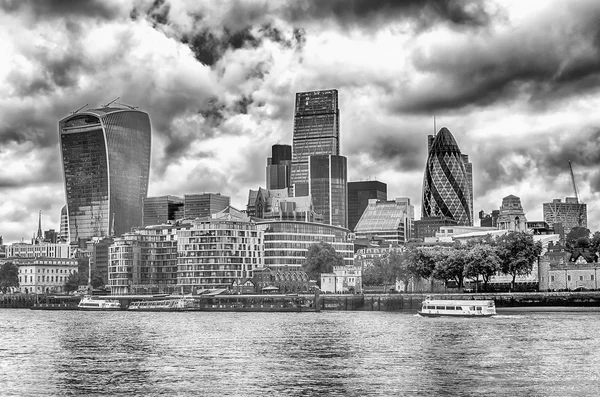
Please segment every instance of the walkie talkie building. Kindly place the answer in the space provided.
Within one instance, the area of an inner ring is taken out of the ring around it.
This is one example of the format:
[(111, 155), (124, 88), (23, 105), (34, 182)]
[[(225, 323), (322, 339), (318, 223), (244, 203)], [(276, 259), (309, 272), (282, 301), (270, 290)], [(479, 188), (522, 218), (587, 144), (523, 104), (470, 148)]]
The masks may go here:
[(151, 126), (148, 114), (134, 109), (113, 107), (101, 107), (77, 112), (59, 121), (59, 130), (62, 164), (64, 176), (69, 230), (69, 242), (76, 243), (95, 237), (118, 235), (131, 231), (131, 227), (142, 226), (142, 201), (147, 196), (151, 150)]

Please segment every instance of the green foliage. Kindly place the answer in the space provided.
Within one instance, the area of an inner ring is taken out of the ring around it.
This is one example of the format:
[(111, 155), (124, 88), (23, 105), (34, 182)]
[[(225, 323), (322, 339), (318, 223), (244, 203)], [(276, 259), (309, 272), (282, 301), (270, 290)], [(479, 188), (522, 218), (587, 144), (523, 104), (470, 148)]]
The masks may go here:
[(590, 242), (590, 248), (592, 251), (592, 252), (596, 253), (600, 251), (600, 232), (596, 231), (592, 236)]
[(387, 290), (389, 285), (395, 284), (397, 280), (403, 281), (405, 289), (406, 290), (409, 281), (412, 276), (408, 268), (407, 254), (396, 250), (390, 250), (381, 257), (375, 258), (372, 265), (369, 270), (370, 273), (373, 278), (373, 281), (378, 281), (380, 285), (384, 285), (384, 289)]
[(534, 243), (533, 236), (523, 232), (510, 232), (497, 239), (497, 254), (500, 261), (500, 270), (505, 274), (512, 276), (511, 288), (514, 289), (515, 280), (517, 276), (526, 276), (532, 273), (533, 265), (541, 253), (542, 247), (540, 241)]
[[(364, 285), (368, 286), (372, 286), (383, 285), (383, 279), (379, 271), (379, 267), (374, 265), (367, 266), (363, 269), (362, 276), (362, 281)], [(377, 260), (376, 258), (374, 262)]]
[(328, 273), (332, 272), (334, 266), (343, 266), (343, 257), (335, 251), (332, 245), (325, 242), (320, 242), (311, 245), (308, 250), (305, 262), (303, 265), (303, 269), (308, 275), (310, 280), (316, 280), (318, 286), (320, 287), (320, 277), (321, 273)]
[(80, 284), (80, 275), (78, 272), (74, 272), (69, 275), (65, 284), (65, 291), (69, 292), (73, 291), (77, 291)]
[(500, 270), (500, 259), (497, 254), (497, 248), (482, 242), (478, 242), (471, 246), (467, 254), (464, 272), (465, 277), (474, 280), (477, 286), (480, 275), (484, 282), (485, 289), (487, 289), (487, 285), (491, 277)]
[(463, 287), (467, 248), (456, 246), (440, 252), (438, 255), (435, 267), (433, 273), (433, 277), (443, 281), (447, 287), (449, 281), (455, 281), (460, 291)]
[[(78, 258), (78, 271), (74, 272), (78, 278), (77, 285), (88, 285), (89, 269), (89, 258)], [(104, 282), (101, 275), (96, 269), (92, 269), (91, 279), (91, 283), (93, 288), (100, 288), (104, 286)], [(76, 288), (72, 290), (77, 290), (77, 286)]]
[(11, 262), (5, 262), (0, 268), (0, 288), (4, 294), (10, 287), (19, 287), (18, 270), (18, 266)]
[(590, 246), (590, 230), (584, 227), (577, 226), (577, 227), (572, 228), (570, 232), (565, 236), (565, 244), (567, 249), (571, 250), (575, 248), (586, 248)]
[(434, 251), (428, 250), (418, 247), (409, 246), (406, 253), (407, 269), (413, 275), (424, 279), (428, 279), (432, 276), (435, 266), (437, 255)]

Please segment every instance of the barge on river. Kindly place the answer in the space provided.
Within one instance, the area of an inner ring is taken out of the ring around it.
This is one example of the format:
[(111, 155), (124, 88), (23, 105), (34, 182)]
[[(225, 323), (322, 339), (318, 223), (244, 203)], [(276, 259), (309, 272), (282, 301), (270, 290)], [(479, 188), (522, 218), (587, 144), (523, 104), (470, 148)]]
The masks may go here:
[(216, 312), (292, 312), (315, 311), (312, 300), (296, 295), (219, 295), (207, 297), (177, 297), (161, 300), (147, 300), (132, 302), (127, 309), (131, 311), (163, 312), (167, 311), (174, 312), (202, 311), (207, 312), (211, 311)]
[(426, 298), (423, 302), (421, 309), (418, 314), (425, 317), (438, 317), (442, 316), (457, 317), (490, 317), (496, 315), (495, 300), (442, 300)]

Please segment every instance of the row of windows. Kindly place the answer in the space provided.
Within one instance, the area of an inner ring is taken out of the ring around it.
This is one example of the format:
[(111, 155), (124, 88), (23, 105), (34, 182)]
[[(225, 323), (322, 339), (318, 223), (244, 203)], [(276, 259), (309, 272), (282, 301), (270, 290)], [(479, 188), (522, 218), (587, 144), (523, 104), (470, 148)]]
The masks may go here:
[[(69, 276), (37, 276), (37, 281), (40, 282), (66, 282), (68, 277)], [(19, 283), (28, 283), (26, 282), (33, 283), (34, 281), (34, 276), (29, 276), (29, 280), (28, 281), (28, 276), (19, 276)]]
[[(584, 275), (580, 275), (579, 277), (579, 281), (585, 281), (585, 277)], [(594, 281), (595, 279), (595, 278), (594, 274), (591, 274), (589, 280)], [(555, 276), (553, 275), (550, 276), (550, 281), (553, 282), (555, 281)], [(572, 276), (568, 274), (567, 279), (568, 281), (572, 281)]]

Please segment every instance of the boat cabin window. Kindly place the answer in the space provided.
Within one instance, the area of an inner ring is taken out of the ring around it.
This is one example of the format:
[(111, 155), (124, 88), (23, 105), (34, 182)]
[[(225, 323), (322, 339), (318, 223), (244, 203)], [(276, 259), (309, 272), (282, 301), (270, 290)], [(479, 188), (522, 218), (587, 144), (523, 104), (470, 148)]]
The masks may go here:
[(475, 309), (475, 307), (474, 306), (470, 306), (469, 309), (469, 310), (474, 311)]
[(477, 312), (478, 311), (481, 311), (482, 309), (482, 307), (476, 307)]
[(435, 309), (438, 310), (444, 310), (445, 308), (445, 306), (435, 306)]

